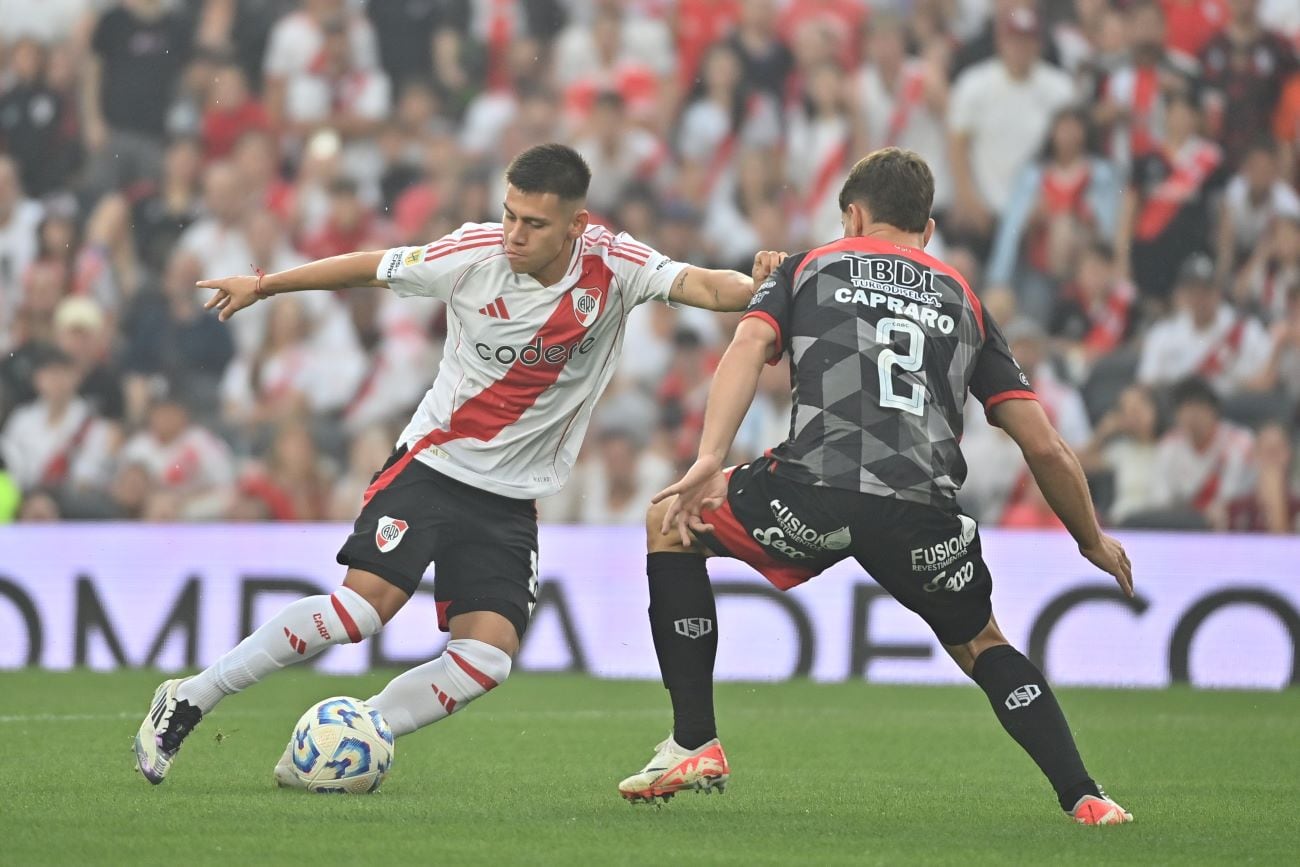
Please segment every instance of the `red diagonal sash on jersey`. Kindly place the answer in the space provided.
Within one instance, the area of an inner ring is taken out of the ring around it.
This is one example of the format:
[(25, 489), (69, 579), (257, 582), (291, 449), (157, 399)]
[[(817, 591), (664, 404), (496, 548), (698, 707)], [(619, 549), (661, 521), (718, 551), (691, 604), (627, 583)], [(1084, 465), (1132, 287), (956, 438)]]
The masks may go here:
[(802, 213), (810, 218), (817, 213), (817, 209), (827, 194), (831, 186), (843, 169), (850, 145), (847, 133), (826, 155), (814, 177), (810, 190), (802, 205)]
[(1213, 503), (1218, 494), (1225, 462), (1224, 456), (1220, 455), (1192, 500), (1193, 507), (1198, 511), (1203, 511)]
[(1202, 142), (1190, 159), (1174, 158), (1170, 175), (1151, 193), (1139, 214), (1135, 234), (1140, 239), (1147, 241), (1153, 240), (1161, 234), (1198, 189), (1202, 186), (1221, 161), (1222, 156), (1217, 146)]
[(1231, 359), (1236, 356), (1240, 349), (1242, 343), (1247, 322), (1244, 318), (1239, 318), (1234, 323), (1225, 336), (1222, 341), (1218, 342), (1204, 358), (1196, 370), (1199, 375), (1205, 377), (1213, 377), (1223, 373)]
[(59, 451), (49, 459), (41, 474), (41, 485), (58, 485), (64, 481), (70, 469), (77, 452), (80, 448), (88, 435), (96, 418), (92, 412), (87, 412), (86, 417)]
[(1130, 128), (1130, 159), (1135, 158), (1156, 149), (1156, 141), (1152, 130), (1153, 116), (1158, 90), (1158, 73), (1153, 67), (1140, 67), (1135, 70), (1133, 89)]
[(908, 124), (913, 110), (923, 100), (925, 80), (921, 71), (912, 69), (905, 72), (905, 80), (897, 98), (887, 126), (883, 146), (893, 146), (897, 144)]
[[(454, 410), (445, 429), (436, 428), (424, 436), (374, 482), (363, 494), (363, 505), (391, 483), (422, 450), (458, 439), (472, 438), (485, 442), (492, 440), (504, 429), (517, 421), (560, 376), (566, 362), (528, 365), (516, 360), (501, 378)], [(565, 293), (548, 319), (529, 343), (540, 339), (544, 346), (570, 346), (581, 339), (588, 331), (578, 320), (570, 293)], [(611, 284), (612, 274), (604, 263), (593, 257), (587, 263), (577, 285), (590, 285), (596, 279), (602, 287)]]

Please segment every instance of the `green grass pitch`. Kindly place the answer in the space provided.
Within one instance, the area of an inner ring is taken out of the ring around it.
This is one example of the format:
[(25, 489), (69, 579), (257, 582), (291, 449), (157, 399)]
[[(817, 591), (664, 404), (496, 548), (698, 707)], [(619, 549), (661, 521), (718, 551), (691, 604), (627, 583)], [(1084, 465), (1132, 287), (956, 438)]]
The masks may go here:
[(293, 670), (226, 702), (193, 734), (166, 784), (152, 788), (135, 771), (129, 743), (159, 676), (151, 673), (50, 673), (0, 672), (0, 864), (533, 864), (1087, 864), (1292, 863), (1300, 844), (1300, 693), (1063, 690), (1062, 700), (1090, 769), (1138, 819), (1130, 827), (1090, 829), (1069, 824), (1037, 770), (1001, 730), (978, 689), (792, 684), (725, 684), (718, 689), (719, 716), (734, 775), (726, 795), (682, 794), (664, 807), (631, 806), (616, 796), (616, 781), (641, 767), (669, 726), (666, 695), (657, 684), (522, 674), (462, 714), (398, 742), (394, 770), (380, 793), (364, 798), (275, 791), (270, 774), (295, 720), (310, 703), (332, 694), (370, 695), (386, 682), (386, 674), (341, 679)]

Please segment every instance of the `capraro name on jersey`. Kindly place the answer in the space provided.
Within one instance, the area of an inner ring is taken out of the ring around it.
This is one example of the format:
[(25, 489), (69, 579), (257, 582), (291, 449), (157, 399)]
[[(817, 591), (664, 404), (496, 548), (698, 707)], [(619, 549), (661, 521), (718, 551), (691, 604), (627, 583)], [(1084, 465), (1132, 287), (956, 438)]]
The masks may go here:
[(504, 365), (512, 365), (517, 361), (527, 366), (564, 364), (576, 355), (587, 354), (595, 344), (595, 338), (590, 336), (566, 346), (558, 344), (546, 345), (539, 335), (532, 342), (521, 347), (508, 345), (494, 346), (481, 342), (475, 344), (475, 349), (479, 357), (485, 361), (495, 361)]

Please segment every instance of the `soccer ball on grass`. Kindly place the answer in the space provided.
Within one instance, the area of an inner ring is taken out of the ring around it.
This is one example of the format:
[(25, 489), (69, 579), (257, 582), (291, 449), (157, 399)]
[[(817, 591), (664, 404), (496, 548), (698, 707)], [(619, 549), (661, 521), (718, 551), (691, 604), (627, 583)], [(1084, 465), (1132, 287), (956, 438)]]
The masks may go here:
[(320, 793), (364, 794), (377, 790), (391, 766), (394, 752), (394, 738), (389, 726), (380, 713), (359, 699), (348, 697), (334, 697), (323, 700), (307, 710), (296, 724), (291, 743), (293, 771), (308, 791)]

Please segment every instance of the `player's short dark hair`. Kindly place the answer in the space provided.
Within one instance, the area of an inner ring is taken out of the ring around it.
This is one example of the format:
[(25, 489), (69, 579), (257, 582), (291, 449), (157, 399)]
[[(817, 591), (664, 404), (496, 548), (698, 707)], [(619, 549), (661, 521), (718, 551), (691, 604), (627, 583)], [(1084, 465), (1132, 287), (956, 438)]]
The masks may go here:
[(856, 163), (840, 191), (839, 204), (842, 213), (854, 202), (866, 207), (875, 222), (884, 223), (907, 232), (922, 232), (926, 227), (934, 197), (934, 178), (928, 164), (915, 152), (894, 147), (889, 147), (873, 152)]
[(1170, 394), (1171, 403), (1175, 410), (1185, 405), (1194, 404), (1199, 404), (1207, 406), (1218, 412), (1220, 408), (1220, 401), (1217, 394), (1205, 379), (1195, 375), (1183, 379), (1174, 386)]
[(586, 197), (592, 173), (584, 160), (573, 148), (557, 143), (547, 143), (528, 148), (513, 159), (506, 171), (506, 181), (523, 193), (552, 193), (565, 200), (576, 201)]

